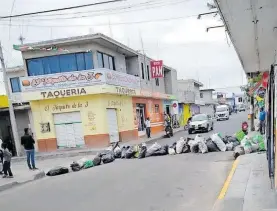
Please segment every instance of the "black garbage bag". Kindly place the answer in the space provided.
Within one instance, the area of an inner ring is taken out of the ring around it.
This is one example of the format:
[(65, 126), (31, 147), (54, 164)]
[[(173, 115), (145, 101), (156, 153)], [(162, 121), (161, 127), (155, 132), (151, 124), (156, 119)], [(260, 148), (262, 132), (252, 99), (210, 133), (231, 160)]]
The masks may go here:
[(113, 162), (115, 159), (114, 154), (112, 153), (107, 154), (103, 155), (101, 159), (103, 160), (101, 161), (105, 164)]
[(99, 152), (96, 156), (102, 158), (104, 155), (109, 154), (113, 152), (112, 150), (103, 150)]
[(222, 140), (226, 145), (228, 142), (228, 140), (229, 136), (224, 136), (226, 137), (222, 138)]
[(206, 144), (208, 148), (208, 152), (219, 152), (220, 151), (216, 144), (210, 139), (210, 138), (206, 140)]
[(175, 142), (168, 148), (171, 148), (175, 150), (176, 152), (176, 148), (177, 142)]
[(147, 149), (147, 147), (143, 145), (143, 147), (142, 145), (139, 151), (138, 159), (141, 159), (146, 157)]
[(196, 144), (191, 145), (191, 149), (190, 147), (191, 152), (196, 153), (200, 152), (199, 151), (199, 147), (198, 143)]
[(123, 146), (121, 150), (121, 156), (122, 160), (124, 158), (126, 158), (126, 153), (129, 147), (130, 146), (127, 147)]
[(153, 152), (151, 156), (163, 156), (168, 154), (168, 145), (164, 145), (166, 146), (162, 146), (162, 148), (154, 152)]
[(69, 169), (65, 167), (56, 167), (48, 171), (46, 175), (49, 176), (55, 176), (64, 174), (69, 173)]
[(94, 166), (97, 166), (101, 164), (101, 157), (97, 156), (93, 158), (93, 162)]
[(182, 153), (189, 153), (190, 151), (190, 146), (187, 144), (185, 144), (183, 148)]
[(236, 137), (229, 136), (228, 138), (228, 142), (231, 143), (232, 141), (233, 144), (234, 149), (236, 146), (240, 145), (240, 143)]
[(127, 159), (129, 159), (133, 158), (136, 152), (134, 151), (133, 147), (129, 147), (126, 152), (125, 157)]
[(80, 171), (81, 169), (81, 167), (78, 163), (74, 162), (70, 165), (70, 166), (72, 170), (72, 171), (77, 172), (75, 171)]

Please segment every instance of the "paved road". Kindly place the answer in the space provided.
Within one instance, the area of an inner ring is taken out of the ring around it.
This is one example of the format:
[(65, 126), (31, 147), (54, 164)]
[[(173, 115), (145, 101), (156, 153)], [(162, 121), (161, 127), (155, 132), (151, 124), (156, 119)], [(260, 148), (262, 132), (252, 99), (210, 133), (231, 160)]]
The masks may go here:
[[(117, 160), (113, 163), (78, 172), (52, 178), (47, 178), (31, 183), (0, 193), (0, 201), (1, 209), (6, 210), (26, 210), (30, 211), (71, 210), (92, 211), (90, 210), (113, 211), (181, 211), (187, 210), (194, 211), (209, 211), (212, 207), (231, 167), (233, 159), (230, 152), (217, 152), (219, 153), (197, 154), (190, 153), (172, 156), (152, 157), (140, 160), (136, 159), (130, 160)], [(216, 123), (215, 130), (223, 133), (232, 134), (238, 129), (241, 121), (245, 118), (243, 114), (233, 115), (229, 121)], [(173, 139), (162, 139), (161, 143), (173, 141)], [(179, 138), (182, 134), (180, 133), (173, 138)]]

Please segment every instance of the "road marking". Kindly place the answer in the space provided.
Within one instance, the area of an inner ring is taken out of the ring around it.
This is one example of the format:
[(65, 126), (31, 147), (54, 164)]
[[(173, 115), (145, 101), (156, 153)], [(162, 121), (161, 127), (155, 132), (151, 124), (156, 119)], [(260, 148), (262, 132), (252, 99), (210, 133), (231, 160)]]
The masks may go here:
[(239, 160), (239, 158), (237, 158), (233, 163), (231, 171), (230, 171), (228, 176), (224, 184), (218, 197), (217, 200), (220, 200), (224, 198), (226, 193), (228, 189), (233, 176), (238, 164)]

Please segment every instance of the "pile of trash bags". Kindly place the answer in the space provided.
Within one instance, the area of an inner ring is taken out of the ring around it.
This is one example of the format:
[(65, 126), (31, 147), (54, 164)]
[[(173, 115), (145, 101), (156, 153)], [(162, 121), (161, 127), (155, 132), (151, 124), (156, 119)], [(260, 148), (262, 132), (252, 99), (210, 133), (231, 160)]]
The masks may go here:
[(194, 139), (190, 138), (181, 138), (169, 146), (168, 144), (163, 146), (157, 143), (155, 143), (148, 147), (145, 143), (133, 146), (122, 146), (121, 148), (117, 142), (105, 150), (98, 153), (93, 159), (83, 158), (77, 161), (75, 161), (70, 165), (70, 169), (65, 167), (57, 167), (50, 170), (46, 175), (50, 176), (54, 176), (69, 173), (71, 168), (71, 171), (76, 172), (81, 170), (90, 168), (104, 164), (112, 163), (117, 159), (141, 159), (153, 156), (175, 155), (185, 153), (199, 153), (218, 152), (233, 151), (234, 158), (244, 154), (265, 150), (264, 140), (262, 136), (258, 134), (251, 138), (244, 134), (238, 133), (233, 136), (228, 136), (222, 137), (220, 133), (216, 133), (207, 138), (200, 135), (196, 135)]

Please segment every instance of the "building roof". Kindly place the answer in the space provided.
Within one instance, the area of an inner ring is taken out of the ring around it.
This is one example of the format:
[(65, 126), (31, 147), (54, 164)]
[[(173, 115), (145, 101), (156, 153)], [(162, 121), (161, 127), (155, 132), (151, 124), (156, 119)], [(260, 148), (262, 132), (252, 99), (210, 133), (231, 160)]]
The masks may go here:
[[(82, 36), (78, 36), (66, 38), (56, 39), (46, 41), (31, 43), (27, 43), (23, 45), (20, 45), (19, 48), (24, 48), (22, 47), (28, 46), (34, 48), (45, 48), (53, 46), (57, 46), (58, 47), (73, 44), (84, 43), (88, 43), (93, 42), (98, 43), (106, 47), (111, 49), (115, 48), (118, 52), (126, 55), (127, 56), (137, 56), (138, 52), (119, 42), (103, 34), (99, 33), (95, 34), (91, 34)], [(25, 49), (21, 51), (30, 51), (32, 50)]]
[(199, 81), (197, 81), (193, 79), (180, 79), (182, 80), (178, 80), (178, 82), (183, 83), (187, 83), (191, 82), (195, 84), (194, 85), (201, 87), (204, 86), (202, 85), (204, 84)]

